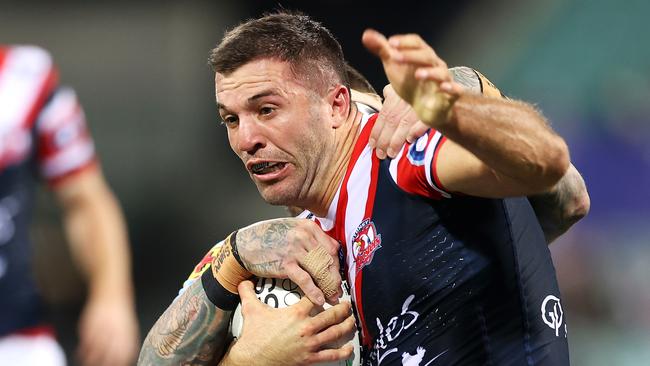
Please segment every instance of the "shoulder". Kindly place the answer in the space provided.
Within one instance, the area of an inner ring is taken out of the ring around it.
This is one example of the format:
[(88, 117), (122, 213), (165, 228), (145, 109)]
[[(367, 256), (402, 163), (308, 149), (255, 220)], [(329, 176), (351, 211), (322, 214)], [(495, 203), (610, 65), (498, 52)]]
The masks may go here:
[(10, 61), (21, 65), (21, 72), (28, 72), (32, 70), (39, 70), (43, 68), (49, 68), (53, 67), (53, 61), (49, 52), (41, 47), (30, 45), (10, 45), (6, 46), (0, 46), (0, 54), (5, 57), (5, 62)]

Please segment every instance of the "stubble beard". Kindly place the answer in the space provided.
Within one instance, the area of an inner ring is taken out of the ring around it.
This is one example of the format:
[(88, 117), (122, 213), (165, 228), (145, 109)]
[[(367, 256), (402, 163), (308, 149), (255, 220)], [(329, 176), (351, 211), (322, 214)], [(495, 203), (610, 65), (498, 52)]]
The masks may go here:
[[(327, 149), (326, 143), (320, 133), (325, 133), (323, 118), (319, 113), (317, 108), (311, 108), (309, 112), (310, 123), (304, 128), (307, 128), (307, 133), (298, 139), (297, 152), (303, 154), (304, 159), (295, 158), (301, 161), (300, 166), (294, 166), (295, 170), (293, 175), (285, 178), (282, 182), (274, 183), (283, 185), (281, 190), (277, 187), (265, 187), (256, 182), (256, 184), (262, 198), (269, 204), (277, 206), (307, 207), (315, 192), (317, 196), (319, 188), (316, 186), (319, 172), (324, 168), (319, 166), (319, 162), (321, 162)], [(318, 95), (313, 95), (312, 97), (318, 98)], [(265, 195), (265, 188), (267, 188)]]

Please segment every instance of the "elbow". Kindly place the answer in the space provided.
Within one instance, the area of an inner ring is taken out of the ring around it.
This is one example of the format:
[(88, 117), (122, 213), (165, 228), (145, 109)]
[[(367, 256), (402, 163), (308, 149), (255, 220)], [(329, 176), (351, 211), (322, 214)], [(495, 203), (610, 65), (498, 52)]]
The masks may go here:
[(563, 139), (558, 136), (555, 136), (554, 141), (550, 144), (546, 146), (543, 158), (539, 168), (541, 173), (537, 180), (537, 189), (541, 192), (547, 191), (556, 185), (564, 176), (567, 172), (570, 166), (570, 158), (568, 148)]
[(572, 225), (580, 220), (585, 217), (588, 213), (590, 209), (590, 198), (585, 186), (583, 186), (581, 191), (575, 196), (573, 200), (573, 204), (568, 207), (565, 213), (566, 221)]

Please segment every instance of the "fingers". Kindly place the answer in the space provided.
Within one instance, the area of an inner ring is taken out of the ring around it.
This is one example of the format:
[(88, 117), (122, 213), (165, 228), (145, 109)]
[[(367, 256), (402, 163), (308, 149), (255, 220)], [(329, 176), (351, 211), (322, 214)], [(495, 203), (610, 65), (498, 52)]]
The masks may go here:
[(381, 159), (388, 157), (394, 158), (405, 143), (407, 135), (414, 124), (417, 123), (417, 118), (410, 105), (400, 98), (395, 92), (389, 84), (384, 89), (384, 94), (385, 100), (374, 127), (377, 129), (376, 136), (376, 155)]
[(305, 316), (308, 316), (315, 308), (320, 307), (320, 306), (316, 304), (307, 297), (303, 296), (298, 303), (295, 304), (291, 306), (293, 308), (297, 310), (301, 314)]
[(410, 128), (406, 137), (407, 142), (412, 143), (425, 134), (426, 131), (430, 129), (430, 127), (419, 120), (417, 123), (416, 123)]
[(305, 219), (309, 224), (309, 228), (313, 237), (313, 243), (316, 244), (307, 249), (309, 250), (314, 249), (319, 245), (323, 246), (326, 250), (328, 254), (332, 256), (337, 264), (338, 266), (338, 253), (340, 246), (338, 242), (328, 235), (321, 229), (319, 225), (312, 221), (307, 219)]
[(397, 128), (390, 138), (390, 140), (386, 152), (387, 156), (394, 159), (407, 141), (406, 138), (411, 126), (411, 124), (404, 120), (399, 123)]
[(310, 274), (303, 269), (297, 265), (288, 265), (286, 269), (287, 274), (290, 279), (300, 287), (300, 288), (311, 301), (315, 304), (321, 306), (325, 304), (325, 298), (322, 290), (318, 288)]
[(265, 306), (257, 297), (255, 291), (253, 281), (248, 280), (241, 282), (238, 286), (238, 290), (242, 307), (242, 313), (246, 312), (247, 313), (256, 309), (261, 306)]
[(316, 363), (333, 363), (337, 361), (346, 360), (351, 358), (354, 350), (352, 344), (347, 344), (341, 348), (335, 349), (327, 349), (321, 350), (312, 355), (309, 360), (309, 364)]
[(343, 301), (327, 309), (314, 316), (312, 321), (310, 324), (310, 330), (313, 335), (333, 325), (341, 323), (349, 317), (351, 316), (351, 303), (347, 301)]
[(410, 106), (405, 103), (404, 108), (392, 114), (392, 117), (386, 117), (385, 124), (377, 141), (376, 155), (381, 159), (388, 157), (394, 158), (399, 150), (404, 145), (406, 134), (411, 124), (417, 122), (417, 117), (414, 119), (409, 119)]
[(428, 47), (427, 43), (417, 34), (410, 33), (412, 34), (408, 34), (394, 35), (389, 37), (388, 42), (390, 46), (395, 48), (402, 49), (411, 49), (424, 47)]
[(444, 82), (440, 84), (440, 90), (441, 90), (451, 95), (456, 97), (458, 96), (465, 91), (465, 88), (460, 84), (454, 81), (450, 81), (448, 82)]
[[(377, 142), (386, 123), (387, 118), (386, 114), (392, 109), (386, 107), (395, 103), (395, 98), (396, 94), (391, 85), (387, 84), (383, 90), (384, 97), (384, 101), (381, 109), (371, 131), (368, 144), (372, 148), (377, 148)], [(383, 158), (380, 155), (377, 156), (381, 159)]]
[[(317, 249), (314, 248), (322, 247), (331, 258), (331, 264), (325, 268), (327, 275), (323, 278), (323, 272), (315, 271), (319, 273), (311, 273), (315, 270), (301, 265), (305, 270), (309, 271), (311, 277), (308, 281), (304, 280), (305, 285), (310, 287), (313, 279), (319, 288), (317, 292), (306, 288), (301, 287), (307, 296), (318, 305), (323, 305), (324, 303), (320, 301), (320, 295), (315, 298), (311, 295), (317, 296), (324, 292), (320, 290), (326, 290), (329, 295), (326, 301), (331, 304), (336, 304), (341, 294), (341, 278), (339, 270), (339, 262), (338, 255), (340, 246), (338, 242), (323, 232), (318, 225), (310, 221), (313, 236), (313, 240), (317, 245), (309, 251)], [(298, 278), (302, 275), (299, 273), (295, 273)], [(332, 289), (336, 290), (331, 293)]]
[(452, 77), (446, 65), (441, 65), (433, 67), (421, 67), (416, 70), (414, 75), (416, 79), (421, 80), (430, 80), (435, 81), (439, 83), (452, 81)]
[(371, 29), (366, 29), (362, 36), (362, 42), (367, 49), (372, 53), (379, 57), (383, 60), (388, 60), (391, 56), (391, 48), (385, 36), (375, 30)]
[(333, 280), (336, 286), (337, 291), (331, 296), (326, 299), (327, 302), (332, 305), (338, 304), (340, 298), (342, 294), (341, 283), (342, 281), (339, 270), (338, 260), (333, 263), (329, 268), (329, 275)]
[(349, 342), (354, 336), (356, 328), (356, 324), (354, 316), (350, 315), (340, 323), (331, 326), (325, 330), (319, 333), (315, 336), (316, 342), (320, 344), (333, 345), (340, 345)]

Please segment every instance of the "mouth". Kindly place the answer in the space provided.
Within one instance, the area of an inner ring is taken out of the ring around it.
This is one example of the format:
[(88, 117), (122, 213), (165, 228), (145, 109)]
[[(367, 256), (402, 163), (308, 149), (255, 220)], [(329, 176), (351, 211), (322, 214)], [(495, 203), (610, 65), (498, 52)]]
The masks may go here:
[(287, 166), (287, 162), (269, 161), (260, 161), (256, 162), (250, 163), (247, 164), (249, 172), (253, 174), (257, 179), (264, 180), (272, 180), (280, 177)]

